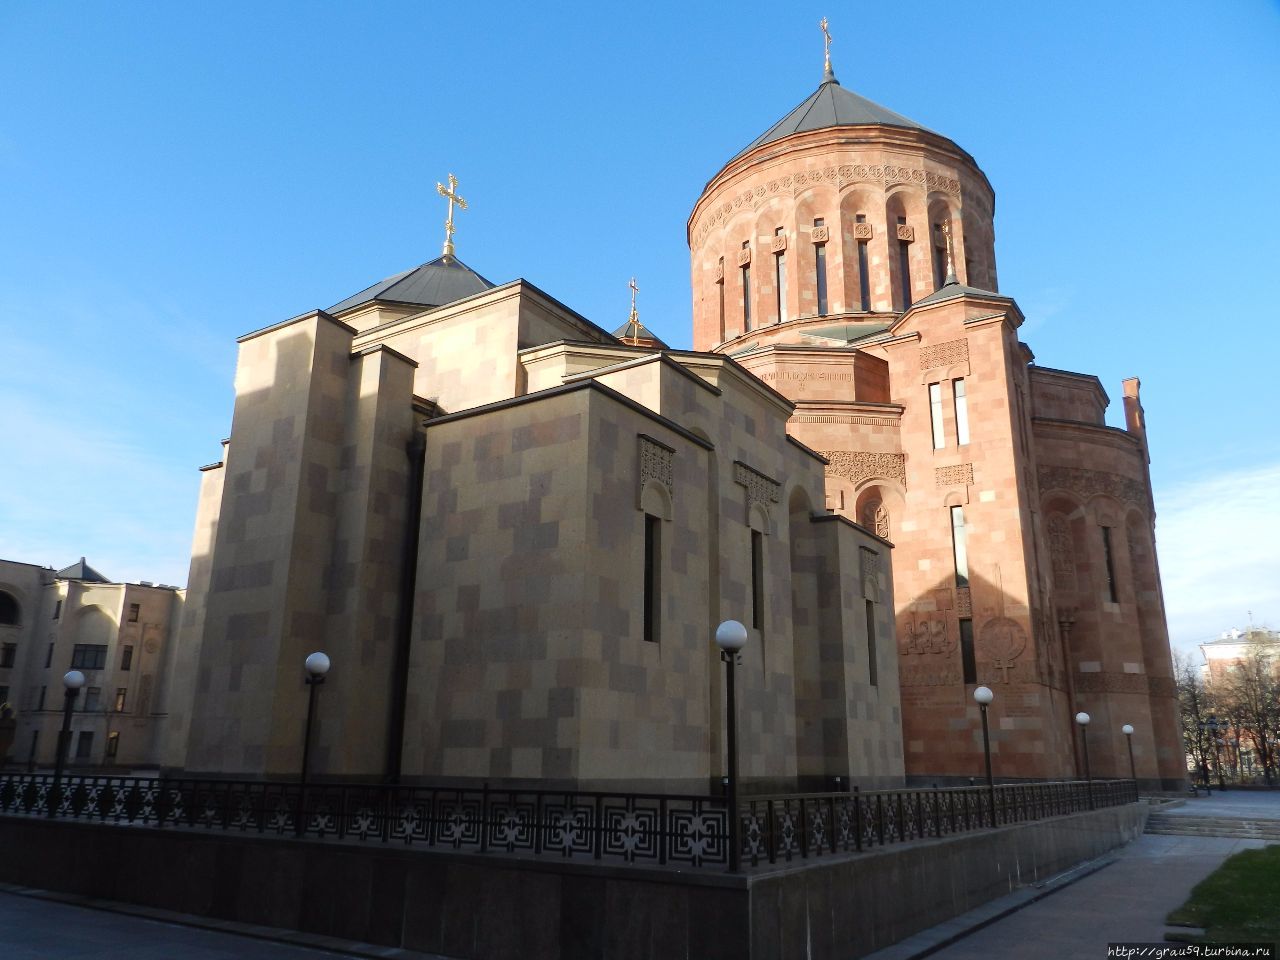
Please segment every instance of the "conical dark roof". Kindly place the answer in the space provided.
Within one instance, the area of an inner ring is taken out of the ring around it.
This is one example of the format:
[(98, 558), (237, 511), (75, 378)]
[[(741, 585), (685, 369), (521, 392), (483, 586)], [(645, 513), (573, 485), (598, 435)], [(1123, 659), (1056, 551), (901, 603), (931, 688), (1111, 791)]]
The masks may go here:
[(612, 335), (621, 341), (627, 339), (650, 342), (655, 346), (662, 349), (668, 349), (668, 345), (647, 328), (637, 321), (629, 320), (613, 331)]
[(107, 583), (111, 582), (103, 575), (87, 564), (86, 558), (82, 556), (78, 562), (58, 571), (55, 576), (59, 579), (101, 583)]
[(328, 313), (337, 314), (375, 300), (387, 301), (434, 307), (457, 301), (492, 288), (494, 284), (477, 273), (449, 253), (432, 261), (379, 282), (329, 308)]
[(956, 279), (950, 279), (947, 283), (930, 294), (913, 303), (912, 307), (930, 304), (967, 296), (989, 299), (994, 298), (1005, 300), (1013, 299), (997, 292), (960, 284)]
[(840, 126), (875, 125), (895, 126), (932, 132), (919, 123), (843, 88), (833, 76), (828, 74), (818, 89), (734, 157), (741, 156), (762, 145), (779, 140), (792, 134)]

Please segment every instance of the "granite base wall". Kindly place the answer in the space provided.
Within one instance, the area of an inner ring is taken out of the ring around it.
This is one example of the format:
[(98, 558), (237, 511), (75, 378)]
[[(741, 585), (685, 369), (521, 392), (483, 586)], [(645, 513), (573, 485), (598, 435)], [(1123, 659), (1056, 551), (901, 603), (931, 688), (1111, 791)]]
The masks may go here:
[(368, 845), (0, 817), (0, 882), (474, 960), (603, 958), (629, 960), (858, 957), (1125, 842), (1142, 832), (1147, 806), (1138, 804), (821, 861), (796, 862), (737, 876), (711, 871), (686, 872), (551, 861), (527, 861)]

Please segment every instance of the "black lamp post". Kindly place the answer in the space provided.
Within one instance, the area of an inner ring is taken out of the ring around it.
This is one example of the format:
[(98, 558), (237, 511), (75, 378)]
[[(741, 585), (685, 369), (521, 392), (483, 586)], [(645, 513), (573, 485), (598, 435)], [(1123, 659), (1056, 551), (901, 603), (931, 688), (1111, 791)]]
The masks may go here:
[(1133, 752), (1132, 743), (1132, 737), (1135, 731), (1134, 727), (1130, 724), (1124, 724), (1122, 727), (1122, 733), (1126, 736), (1131, 774), (1131, 778), (1135, 783), (1136, 789), (1136, 776)]
[(71, 737), (70, 726), (76, 698), (85, 681), (85, 675), (77, 669), (66, 672), (62, 680), (65, 689), (63, 720), (56, 749), (54, 777), (48, 795), (48, 807), (47, 814), (49, 818), (55, 817), (59, 805), (61, 780)]
[(990, 816), (991, 827), (996, 827), (996, 798), (993, 779), (987, 712), (989, 704), (993, 701), (994, 697), (993, 691), (988, 687), (979, 685), (974, 691), (973, 696), (980, 708), (981, 713), (986, 776), (989, 796)]
[(1225, 791), (1225, 782), (1223, 766), (1223, 748), (1225, 744), (1224, 739), (1219, 737), (1215, 741), (1215, 753), (1220, 790)]
[(738, 771), (735, 666), (740, 659), (740, 652), (749, 637), (746, 629), (739, 621), (729, 620), (720, 624), (716, 630), (715, 641), (721, 652), (720, 657), (727, 666), (727, 762), (728, 780), (727, 784), (729, 863), (730, 871), (739, 872), (741, 863), (740, 816), (738, 805)]
[(305, 826), (305, 800), (309, 777), (310, 750), (317, 691), (318, 686), (323, 683), (331, 665), (330, 658), (322, 652), (314, 652), (306, 658), (304, 665), (306, 674), (305, 682), (308, 686), (308, 702), (300, 783), (299, 807), (295, 825), (296, 835), (302, 836)]
[(1087, 726), (1090, 721), (1090, 715), (1083, 711), (1076, 714), (1075, 721), (1079, 725), (1081, 732), (1082, 748), (1086, 779), (1089, 810), (1094, 809), (1094, 804), (1087, 738)]

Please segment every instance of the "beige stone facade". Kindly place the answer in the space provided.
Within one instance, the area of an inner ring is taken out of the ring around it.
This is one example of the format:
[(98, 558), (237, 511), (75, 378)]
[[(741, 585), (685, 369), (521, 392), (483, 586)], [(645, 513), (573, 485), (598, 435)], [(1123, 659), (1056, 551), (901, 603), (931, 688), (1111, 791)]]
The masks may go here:
[[(836, 776), (871, 786), (901, 783), (903, 769), (890, 544), (823, 507), (825, 459), (786, 433), (795, 405), (727, 356), (623, 343), (526, 282), (517, 280), (441, 304), (404, 305), (394, 290), (332, 314), (319, 310), (241, 338), (232, 431), (221, 461), (204, 470), (201, 495), (167, 763), (190, 772), (290, 778), (299, 771), (307, 696), (301, 664), (312, 650), (325, 650), (334, 666), (323, 686), (311, 763), (319, 777), (706, 791), (724, 773), (724, 670), (712, 637), (720, 621), (737, 618), (751, 629), (739, 676), (742, 775), (756, 786), (829, 786)], [(421, 268), (423, 283), (462, 284), (465, 266), (446, 258)]]
[(9, 764), (52, 764), (63, 719), (64, 696), (63, 675), (73, 668), (84, 673), (86, 681), (75, 702), (67, 763), (79, 767), (132, 769), (159, 766), (169, 703), (169, 685), (175, 652), (174, 629), (182, 609), (184, 591), (166, 585), (109, 582), (82, 560), (64, 571), (0, 559), (0, 702), (13, 708), (17, 727), (8, 754)]
[[(1173, 789), (1184, 777), (1167, 632), (1154, 546), (1154, 521), (1143, 416), (1136, 379), (1124, 382), (1126, 431), (1104, 425), (1108, 397), (1095, 377), (1038, 366), (1018, 332), (1024, 318), (1013, 299), (997, 292), (992, 188), (972, 157), (953, 142), (843, 90), (830, 77), (806, 103), (711, 179), (689, 218), (695, 349), (726, 354), (796, 403), (787, 430), (826, 458), (826, 508), (892, 540), (906, 773), (919, 780), (973, 776), (982, 770), (980, 716), (971, 694), (979, 682), (995, 690), (993, 744), (998, 777), (1051, 778), (1082, 773), (1072, 716), (1081, 709), (1094, 716), (1089, 733), (1094, 774), (1128, 776), (1123, 724), (1132, 723), (1139, 779)], [(854, 122), (814, 122), (827, 102)]]

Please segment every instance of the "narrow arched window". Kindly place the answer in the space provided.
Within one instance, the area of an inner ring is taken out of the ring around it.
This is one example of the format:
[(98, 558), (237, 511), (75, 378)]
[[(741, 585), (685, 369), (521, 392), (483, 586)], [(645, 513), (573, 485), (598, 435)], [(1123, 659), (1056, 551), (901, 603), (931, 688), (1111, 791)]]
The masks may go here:
[(777, 323), (786, 321), (786, 235), (783, 227), (778, 227), (775, 231), (774, 249), (775, 263), (775, 287), (776, 293)]
[(910, 252), (912, 233), (905, 216), (898, 216), (897, 220), (898, 230), (898, 240), (899, 278), (901, 294), (902, 311), (909, 309), (912, 303), (910, 268)]
[[(860, 234), (867, 233), (867, 237), (859, 236), (857, 245), (860, 303), (861, 312), (869, 312), (871, 308), (869, 273), (869, 255), (868, 251), (870, 226), (864, 230), (856, 231)], [(866, 214), (857, 214), (854, 221), (858, 224), (866, 224)]]
[[(827, 275), (826, 258), (826, 243), (825, 239), (827, 235), (824, 218), (815, 218), (813, 222), (815, 241), (815, 282), (817, 301), (817, 312), (819, 316), (826, 316), (828, 311)], [(817, 237), (824, 238), (818, 241)]]
[(0, 625), (20, 625), (20, 609), (16, 597), (6, 592), (0, 590)]

